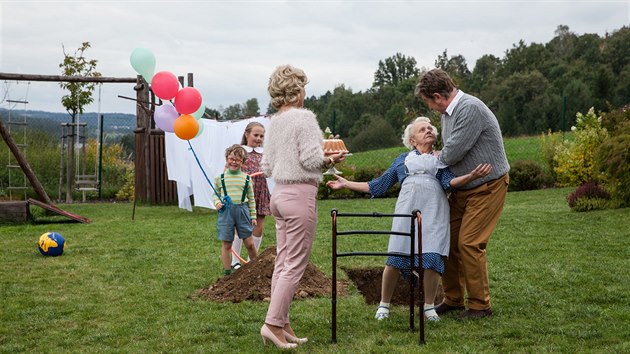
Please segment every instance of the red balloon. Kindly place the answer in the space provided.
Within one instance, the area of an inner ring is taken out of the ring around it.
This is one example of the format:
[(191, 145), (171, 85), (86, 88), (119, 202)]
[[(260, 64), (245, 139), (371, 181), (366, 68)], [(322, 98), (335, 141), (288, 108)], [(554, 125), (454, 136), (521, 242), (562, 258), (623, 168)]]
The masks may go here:
[(185, 87), (179, 91), (175, 97), (175, 106), (178, 112), (185, 115), (194, 113), (198, 110), (201, 105), (202, 101), (202, 97), (198, 90), (193, 87)]
[(195, 117), (188, 114), (184, 114), (175, 120), (174, 125), (174, 132), (179, 139), (188, 140), (195, 138), (199, 130), (199, 124)]
[(151, 81), (151, 87), (156, 96), (164, 100), (170, 100), (174, 98), (177, 94), (179, 90), (179, 82), (174, 74), (166, 71), (161, 71), (154, 75)]

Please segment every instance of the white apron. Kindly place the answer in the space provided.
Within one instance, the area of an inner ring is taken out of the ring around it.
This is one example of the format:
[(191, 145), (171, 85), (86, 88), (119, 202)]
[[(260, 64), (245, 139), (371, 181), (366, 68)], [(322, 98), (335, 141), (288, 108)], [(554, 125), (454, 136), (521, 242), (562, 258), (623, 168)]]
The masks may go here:
[[(420, 210), (422, 218), (422, 253), (437, 253), (448, 257), (450, 241), (450, 222), (449, 205), (445, 193), (436, 177), (438, 169), (447, 167), (431, 154), (418, 155), (413, 151), (406, 156), (405, 163), (408, 175), (402, 184), (395, 208), (395, 214), (409, 214), (414, 210)], [(390, 235), (388, 252), (409, 255), (410, 241), (408, 236)], [(392, 231), (405, 232), (410, 232), (410, 219), (395, 217), (392, 223)], [(414, 253), (418, 254), (418, 246), (416, 242)]]

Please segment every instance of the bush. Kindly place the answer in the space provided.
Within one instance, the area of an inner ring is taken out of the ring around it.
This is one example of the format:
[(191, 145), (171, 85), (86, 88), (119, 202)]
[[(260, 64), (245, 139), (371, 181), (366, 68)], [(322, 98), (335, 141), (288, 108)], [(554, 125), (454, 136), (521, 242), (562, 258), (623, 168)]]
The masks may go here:
[(611, 195), (603, 188), (594, 181), (591, 181), (584, 183), (580, 186), (572, 193), (567, 197), (567, 201), (570, 208), (575, 211), (587, 211), (592, 210), (605, 209), (609, 206), (609, 202), (611, 199)]
[(557, 181), (562, 186), (575, 186), (593, 180), (599, 180), (600, 176), (595, 170), (595, 162), (594, 153), (602, 142), (606, 140), (608, 136), (607, 130), (601, 127), (601, 117), (597, 117), (592, 107), (585, 116), (579, 112), (576, 116), (576, 126), (572, 127), (574, 134), (574, 141), (563, 141), (557, 148), (554, 160), (557, 164), (554, 169), (557, 174)]
[(388, 122), (381, 117), (366, 116), (356, 123), (351, 130), (350, 133), (353, 138), (348, 140), (348, 146), (351, 151), (356, 152), (365, 151), (395, 146), (400, 143), (400, 139), (397, 135), (396, 132)]
[(562, 144), (563, 136), (561, 132), (557, 132), (553, 133), (549, 129), (546, 135), (543, 131), (540, 138), (541, 142), (541, 151), (542, 159), (546, 166), (548, 172), (553, 184), (555, 184), (557, 177), (555, 170), (557, 166), (557, 162), (555, 161), (554, 157), (558, 148), (558, 146)]
[[(612, 193), (621, 205), (626, 207), (630, 206), (630, 132), (626, 133), (621, 129), (622, 134), (613, 137), (604, 142), (599, 148), (596, 153), (596, 170), (602, 174)], [(626, 125), (630, 128), (630, 124)]]
[(135, 172), (133, 169), (129, 169), (126, 174), (125, 179), (125, 183), (120, 190), (117, 191), (115, 195), (116, 199), (123, 200), (134, 200), (135, 196)]
[[(318, 193), (318, 199), (340, 199), (363, 198), (368, 198), (370, 197), (369, 193), (365, 193), (357, 192), (345, 189), (339, 190), (332, 190), (325, 185), (326, 181), (334, 180), (334, 176), (324, 176), (324, 182), (319, 186)], [(380, 176), (385, 171), (381, 169), (373, 167), (359, 168), (357, 169), (353, 166), (346, 169), (342, 169), (343, 174), (341, 176), (351, 181), (362, 182), (367, 182)], [(380, 197), (387, 198), (397, 198), (401, 187), (397, 184)]]
[(599, 198), (581, 198), (576, 201), (571, 209), (577, 212), (582, 212), (596, 210), (602, 210), (610, 208), (610, 200), (603, 199)]
[(511, 166), (509, 174), (510, 178), (509, 191), (520, 191), (540, 189), (551, 184), (553, 184), (552, 177), (544, 171), (541, 165), (531, 160), (518, 160)]

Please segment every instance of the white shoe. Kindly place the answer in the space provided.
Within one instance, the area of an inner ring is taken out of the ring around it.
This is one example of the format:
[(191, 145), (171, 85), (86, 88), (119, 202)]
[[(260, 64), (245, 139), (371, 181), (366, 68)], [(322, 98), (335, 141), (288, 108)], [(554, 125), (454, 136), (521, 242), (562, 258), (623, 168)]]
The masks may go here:
[(440, 319), (436, 312), (434, 307), (430, 307), (432, 308), (424, 309), (424, 311), (423, 311), (426, 321), (431, 322), (436, 322), (440, 321)]
[(389, 313), (390, 311), (388, 307), (383, 306), (379, 306), (377, 309), (375, 316), (375, 320), (376, 319), (379, 321), (389, 318)]

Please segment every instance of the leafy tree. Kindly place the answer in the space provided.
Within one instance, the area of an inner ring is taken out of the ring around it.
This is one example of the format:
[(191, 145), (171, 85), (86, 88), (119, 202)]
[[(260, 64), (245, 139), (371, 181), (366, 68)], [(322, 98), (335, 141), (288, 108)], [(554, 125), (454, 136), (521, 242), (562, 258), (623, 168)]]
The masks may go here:
[[(76, 123), (77, 119), (77, 114), (83, 114), (85, 106), (93, 102), (92, 94), (97, 84), (88, 82), (63, 82), (59, 84), (62, 88), (69, 91), (69, 94), (62, 96), (62, 103), (71, 117), (72, 123)], [(64, 60), (59, 66), (62, 70), (64, 76), (98, 77), (102, 75), (96, 71), (97, 59), (88, 60), (84, 56), (85, 51), (90, 48), (90, 42), (83, 42), (81, 46), (72, 54), (67, 53), (63, 45)], [(66, 202), (72, 202), (72, 191), (74, 184), (74, 148), (69, 148), (69, 155), (67, 159), (66, 174)], [(75, 134), (71, 134), (68, 146), (75, 147)]]
[(259, 116), (260, 114), (260, 110), (257, 99), (256, 98), (252, 98), (248, 100), (247, 100), (244, 105), (244, 115), (252, 117), (253, 116)]
[(555, 37), (549, 42), (548, 47), (552, 54), (557, 58), (563, 59), (567, 59), (572, 58), (576, 45), (578, 38), (575, 34), (569, 30), (569, 26), (565, 25), (559, 25), (555, 32), (556, 37)]
[(615, 74), (619, 74), (626, 66), (630, 64), (630, 27), (625, 26), (620, 29), (604, 40), (602, 56), (605, 62), (610, 64), (614, 73)]
[(206, 107), (203, 115), (202, 118), (212, 119), (216, 119), (217, 120), (221, 118), (221, 114), (219, 110)]
[(374, 75), (374, 81), (372, 87), (375, 88), (381, 88), (390, 85), (396, 86), (404, 80), (409, 78), (418, 76), (419, 72), (416, 66), (417, 63), (414, 57), (408, 57), (400, 53), (396, 53), (395, 55), (384, 60), (379, 61), (377, 70)]
[(260, 109), (256, 98), (251, 98), (243, 104), (238, 104), (231, 105), (221, 110), (221, 119), (228, 120), (232, 120), (241, 119), (247, 117), (251, 117), (260, 115)]
[(238, 104), (231, 105), (225, 108), (222, 113), (222, 119), (229, 120), (234, 120), (239, 119), (245, 116), (245, 112), (244, 107), (243, 105), (236, 103)]
[[(95, 88), (96, 84), (87, 82), (60, 82), (61, 88), (69, 91), (69, 94), (62, 97), (62, 103), (71, 116), (73, 123), (76, 123), (76, 114), (83, 114), (85, 106), (93, 102), (92, 94)], [(96, 71), (97, 59), (88, 60), (84, 56), (85, 51), (91, 47), (89, 42), (83, 42), (81, 46), (72, 54), (67, 53), (64, 46), (62, 45), (64, 56), (64, 60), (59, 66), (62, 70), (62, 75), (67, 76), (100, 77), (100, 73)]]
[[(580, 79), (575, 79), (568, 83), (564, 90), (563, 95), (567, 101), (567, 114), (569, 117), (573, 117), (579, 112), (587, 111), (592, 105), (592, 93), (589, 87)], [(573, 120), (569, 124), (573, 125)]]
[(547, 79), (537, 70), (525, 73), (515, 73), (501, 83), (497, 90), (496, 108), (497, 117), (500, 123), (503, 133), (507, 135), (515, 135), (536, 133), (547, 128), (548, 121), (554, 117), (554, 108), (547, 92), (550, 85)]
[(630, 102), (630, 65), (627, 65), (621, 72), (617, 77), (617, 83), (614, 89), (614, 94), (612, 100), (614, 107), (624, 106)]
[(350, 134), (353, 138), (349, 140), (348, 148), (352, 151), (359, 152), (395, 146), (399, 145), (400, 141), (395, 131), (388, 122), (381, 117), (365, 114), (359, 119), (351, 129)]
[(593, 63), (602, 63), (602, 53), (600, 47), (602, 40), (597, 34), (593, 33), (591, 34), (584, 34), (578, 37), (575, 43), (574, 55), (575, 59), (583, 60), (584, 62)]
[(471, 73), (467, 66), (466, 60), (462, 55), (458, 55), (448, 58), (447, 50), (445, 49), (443, 53), (439, 55), (435, 62), (435, 66), (447, 72), (451, 77), (457, 86), (463, 87), (464, 83), (469, 77)]
[(468, 88), (472, 94), (479, 94), (485, 90), (495, 76), (501, 64), (501, 62), (499, 58), (493, 55), (485, 55), (478, 59), (468, 81)]

